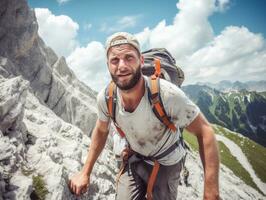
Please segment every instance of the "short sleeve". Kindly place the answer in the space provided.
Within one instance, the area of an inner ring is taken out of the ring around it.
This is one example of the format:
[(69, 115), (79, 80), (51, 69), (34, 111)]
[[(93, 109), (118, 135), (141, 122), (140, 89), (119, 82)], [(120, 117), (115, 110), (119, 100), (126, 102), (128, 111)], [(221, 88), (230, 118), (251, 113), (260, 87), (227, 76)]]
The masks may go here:
[(103, 89), (98, 93), (97, 98), (97, 111), (98, 119), (102, 121), (108, 122), (109, 120), (109, 116), (107, 108), (107, 105), (105, 99), (105, 89)]
[(178, 87), (171, 83), (164, 80), (161, 80), (161, 97), (165, 108), (167, 113), (171, 118), (172, 120), (178, 127), (183, 128), (187, 127), (198, 115), (200, 111), (199, 107), (189, 99), (183, 91)]

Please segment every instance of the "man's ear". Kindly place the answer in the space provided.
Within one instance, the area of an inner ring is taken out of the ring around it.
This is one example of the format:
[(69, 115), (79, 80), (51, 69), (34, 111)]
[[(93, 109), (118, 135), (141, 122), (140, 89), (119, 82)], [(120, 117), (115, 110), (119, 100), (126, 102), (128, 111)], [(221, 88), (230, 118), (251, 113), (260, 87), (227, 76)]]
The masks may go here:
[(144, 65), (144, 56), (141, 54), (140, 58), (141, 62), (141, 67), (145, 66)]

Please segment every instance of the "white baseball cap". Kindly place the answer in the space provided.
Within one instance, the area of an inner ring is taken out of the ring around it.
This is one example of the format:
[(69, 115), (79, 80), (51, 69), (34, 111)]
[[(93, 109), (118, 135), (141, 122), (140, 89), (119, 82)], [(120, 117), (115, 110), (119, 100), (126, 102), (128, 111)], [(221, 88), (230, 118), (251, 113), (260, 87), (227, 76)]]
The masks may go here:
[(140, 47), (139, 43), (136, 37), (133, 35), (129, 33), (125, 32), (117, 32), (107, 38), (105, 47), (106, 51), (106, 55), (107, 54), (110, 48), (117, 45), (125, 44), (129, 44), (136, 48), (136, 49), (141, 55)]

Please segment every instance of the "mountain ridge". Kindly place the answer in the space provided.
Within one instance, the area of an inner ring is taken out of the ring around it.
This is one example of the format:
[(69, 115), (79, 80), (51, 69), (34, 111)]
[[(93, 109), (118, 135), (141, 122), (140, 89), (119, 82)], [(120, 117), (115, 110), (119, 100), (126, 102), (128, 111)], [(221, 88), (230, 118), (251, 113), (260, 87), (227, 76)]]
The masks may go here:
[[(224, 80), (217, 83), (205, 82), (198, 82), (194, 85), (208, 86), (212, 88), (214, 88), (220, 91), (224, 92), (237, 91), (242, 90), (253, 91), (262, 92), (266, 91), (266, 82), (265, 80), (255, 81), (248, 81), (244, 82), (238, 81), (234, 81), (234, 82), (226, 80)], [(193, 85), (195, 84), (190, 84)]]
[(208, 120), (212, 123), (218, 124), (222, 126), (226, 127), (231, 130), (239, 132), (266, 147), (266, 92), (251, 92), (246, 90), (226, 92), (222, 92), (216, 89), (212, 88), (208, 86), (192, 85), (184, 86), (182, 88), (187, 95), (197, 104)]

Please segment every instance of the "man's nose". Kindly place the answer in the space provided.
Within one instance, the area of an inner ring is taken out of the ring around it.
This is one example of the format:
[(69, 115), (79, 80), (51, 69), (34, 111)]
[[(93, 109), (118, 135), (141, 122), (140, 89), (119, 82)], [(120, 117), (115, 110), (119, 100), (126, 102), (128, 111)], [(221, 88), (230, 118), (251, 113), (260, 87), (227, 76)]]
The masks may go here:
[(121, 70), (125, 69), (126, 65), (125, 61), (123, 60), (125, 59), (120, 59), (118, 65), (118, 69)]

